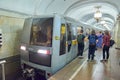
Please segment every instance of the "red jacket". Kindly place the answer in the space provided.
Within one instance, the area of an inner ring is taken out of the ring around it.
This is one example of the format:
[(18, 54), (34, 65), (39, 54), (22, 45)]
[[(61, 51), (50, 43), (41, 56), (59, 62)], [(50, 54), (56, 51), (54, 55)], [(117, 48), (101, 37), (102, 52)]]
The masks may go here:
[(103, 38), (103, 45), (110, 46), (110, 40), (111, 36), (109, 35), (104, 35)]

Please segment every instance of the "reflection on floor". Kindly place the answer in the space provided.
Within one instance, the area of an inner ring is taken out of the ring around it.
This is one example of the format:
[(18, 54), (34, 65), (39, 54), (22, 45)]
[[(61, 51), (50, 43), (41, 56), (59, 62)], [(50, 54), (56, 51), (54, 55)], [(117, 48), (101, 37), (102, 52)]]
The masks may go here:
[(87, 62), (87, 52), (88, 54), (87, 50), (84, 54), (84, 59), (77, 58), (71, 62), (71, 63), (66, 66), (61, 70), (59, 71), (54, 75), (50, 78), (48, 79), (51, 80), (120, 80), (120, 67), (119, 63), (120, 59), (120, 50), (118, 50), (113, 47), (114, 48), (110, 48), (110, 56), (108, 61), (106, 62), (100, 62), (100, 61), (102, 58), (102, 50), (100, 49), (96, 50), (95, 55), (95, 61), (91, 62)]

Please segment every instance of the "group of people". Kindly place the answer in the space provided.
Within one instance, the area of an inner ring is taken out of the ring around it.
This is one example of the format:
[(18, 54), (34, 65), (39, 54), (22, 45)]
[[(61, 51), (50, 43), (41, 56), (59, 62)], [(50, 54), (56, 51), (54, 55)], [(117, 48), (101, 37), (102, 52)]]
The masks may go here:
[[(102, 32), (98, 33), (101, 35), (96, 35), (96, 33), (94, 29), (93, 31), (92, 29), (91, 34), (89, 34), (87, 39), (89, 40), (88, 56), (88, 60), (86, 61), (94, 61), (94, 59), (96, 47), (100, 47), (102, 50), (103, 56), (103, 60), (102, 58), (101, 62), (106, 61), (108, 61), (109, 57), (110, 40), (111, 38), (109, 31), (107, 30), (104, 31), (104, 34), (100, 33)], [(82, 58), (83, 58), (84, 44), (85, 35), (83, 34), (83, 30), (81, 30), (78, 35), (77, 39), (78, 45), (78, 56)]]

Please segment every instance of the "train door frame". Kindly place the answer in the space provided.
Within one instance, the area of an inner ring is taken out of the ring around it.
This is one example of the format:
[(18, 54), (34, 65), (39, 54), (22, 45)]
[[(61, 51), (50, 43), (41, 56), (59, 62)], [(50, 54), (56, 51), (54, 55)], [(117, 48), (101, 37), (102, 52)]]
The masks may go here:
[(67, 35), (66, 33), (67, 40), (65, 41), (67, 41), (66, 52), (66, 63), (69, 63), (71, 59), (71, 55), (69, 54), (71, 54), (72, 46), (72, 34), (71, 27), (71, 23), (66, 22), (66, 31)]

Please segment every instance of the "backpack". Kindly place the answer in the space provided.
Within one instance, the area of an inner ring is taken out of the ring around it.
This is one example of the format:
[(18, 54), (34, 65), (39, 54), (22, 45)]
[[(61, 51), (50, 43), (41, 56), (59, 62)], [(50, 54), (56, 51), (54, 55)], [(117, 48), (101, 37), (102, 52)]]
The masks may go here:
[(110, 40), (110, 47), (112, 47), (115, 43), (115, 41), (114, 40)]
[(96, 36), (94, 35), (90, 35), (89, 38), (89, 44), (92, 45), (96, 45)]
[(78, 35), (77, 39), (78, 43), (83, 43), (83, 35), (81, 34), (82, 35)]

